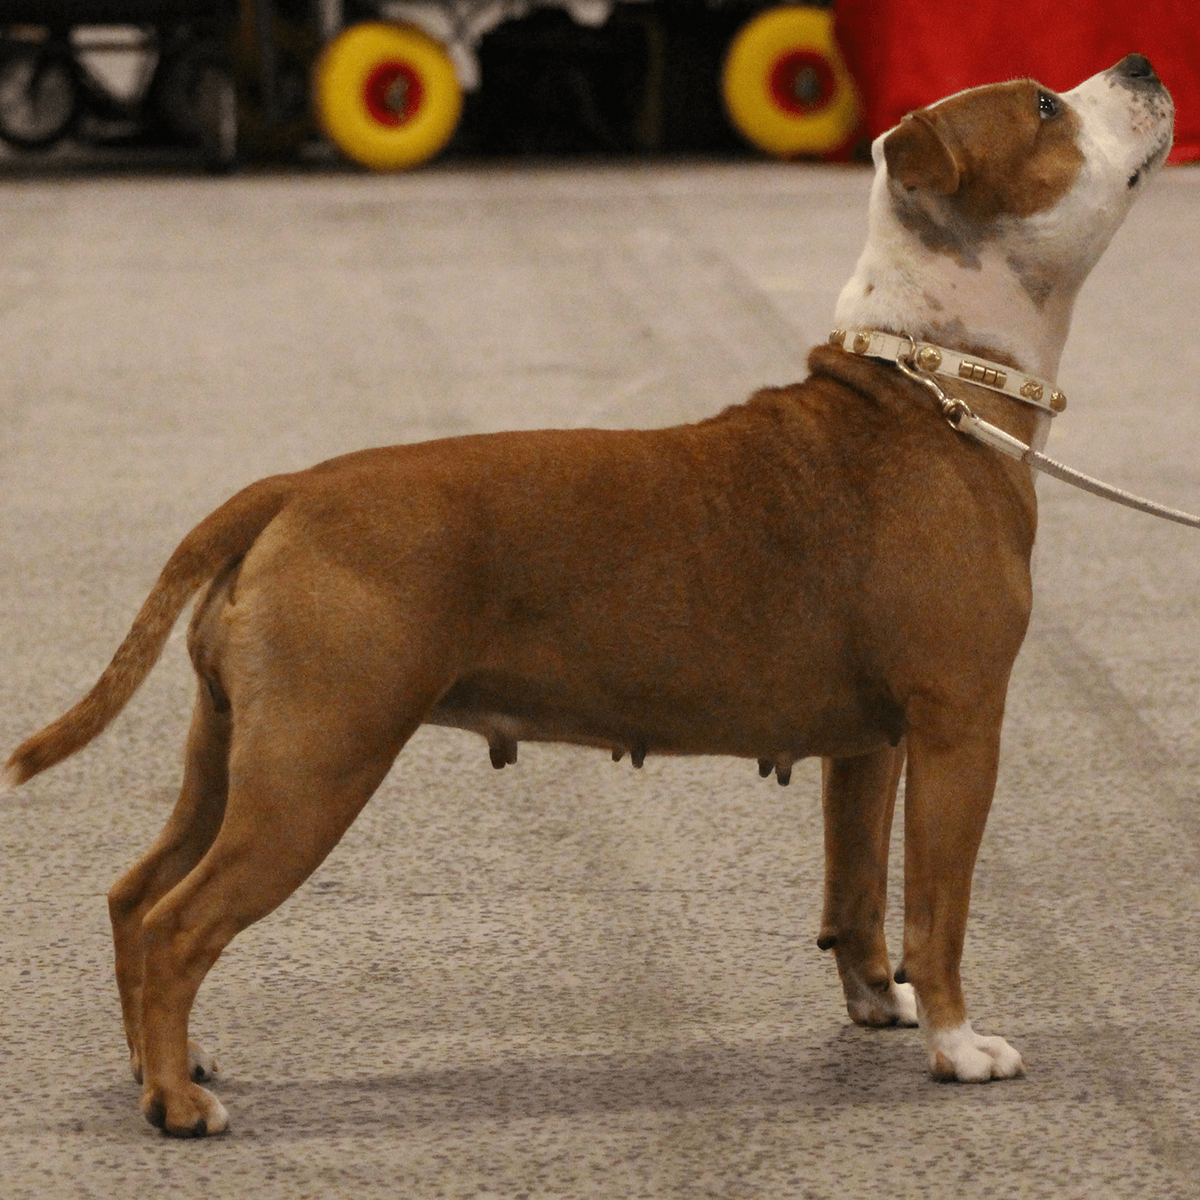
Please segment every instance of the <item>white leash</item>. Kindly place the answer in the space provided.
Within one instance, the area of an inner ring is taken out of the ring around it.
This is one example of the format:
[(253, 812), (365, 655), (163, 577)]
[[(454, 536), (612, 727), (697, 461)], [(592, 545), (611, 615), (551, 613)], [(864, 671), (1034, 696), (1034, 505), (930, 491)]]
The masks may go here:
[[(1048, 475), (1095, 495), (1151, 515), (1199, 529), (1200, 517), (1155, 503), (1087, 475), (1050, 458), (991, 423), (976, 416), (965, 401), (948, 395), (936, 380), (936, 375), (961, 378), (1032, 405), (1051, 417), (1065, 407), (1066, 398), (1049, 384), (1000, 364), (967, 357), (928, 343), (918, 343), (913, 338), (867, 330), (849, 334), (835, 329), (830, 342), (860, 356), (878, 358), (895, 364), (904, 374), (930, 391), (948, 423), (958, 432)], [(1042, 398), (1049, 392), (1049, 404)]]

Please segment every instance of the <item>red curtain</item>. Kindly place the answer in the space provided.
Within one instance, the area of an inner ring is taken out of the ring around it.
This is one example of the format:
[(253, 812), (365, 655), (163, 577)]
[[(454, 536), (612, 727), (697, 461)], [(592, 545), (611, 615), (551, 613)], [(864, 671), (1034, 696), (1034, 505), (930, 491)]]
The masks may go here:
[(1032, 77), (1057, 91), (1064, 91), (1134, 51), (1148, 56), (1176, 103), (1175, 144), (1170, 161), (1200, 160), (1200, 2), (1189, 0), (835, 0), (837, 36), (864, 100), (866, 122), (871, 138), (891, 127), (907, 112), (965, 88), (1011, 78)]

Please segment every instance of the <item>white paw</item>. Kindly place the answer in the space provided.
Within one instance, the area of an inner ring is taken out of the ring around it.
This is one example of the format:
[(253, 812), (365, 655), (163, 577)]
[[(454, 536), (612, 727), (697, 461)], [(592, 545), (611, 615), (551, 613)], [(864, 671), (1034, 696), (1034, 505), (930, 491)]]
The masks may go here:
[(984, 1082), (993, 1079), (1010, 1078), (1022, 1075), (1025, 1069), (1021, 1055), (1002, 1038), (993, 1036), (982, 1036), (974, 1033), (968, 1021), (953, 1029), (928, 1032), (927, 1047), (931, 1075), (939, 1081)]
[(855, 1023), (872, 1027), (917, 1026), (918, 1020), (914, 988), (907, 984), (896, 984), (889, 979), (871, 985), (856, 972), (847, 971), (841, 976), (849, 1015)]
[(908, 1027), (915, 1027), (919, 1024), (915, 991), (911, 984), (893, 984), (893, 990), (896, 1006), (896, 1025)]

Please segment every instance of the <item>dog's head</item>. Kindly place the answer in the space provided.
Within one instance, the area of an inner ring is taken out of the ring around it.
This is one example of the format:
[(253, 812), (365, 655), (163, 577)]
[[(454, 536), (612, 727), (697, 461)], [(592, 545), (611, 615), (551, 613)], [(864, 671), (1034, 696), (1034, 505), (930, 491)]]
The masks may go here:
[(837, 324), (900, 329), (937, 341), (956, 332), (981, 339), (1011, 357), (1039, 360), (1027, 369), (1056, 367), (1075, 295), (1151, 174), (1163, 163), (1171, 145), (1174, 105), (1146, 58), (1134, 54), (1061, 95), (1029, 79), (971, 89), (914, 112), (874, 142), (876, 180), (872, 198), (870, 239), (859, 268), (839, 299)]
[(877, 161), (883, 159), (892, 209), (928, 246), (974, 260), (990, 241), (1036, 241), (1042, 254), (1086, 274), (1125, 215), (1138, 189), (1164, 160), (1171, 144), (1174, 105), (1146, 58), (1134, 54), (1061, 96), (1029, 79), (966, 91), (911, 114), (874, 144)]

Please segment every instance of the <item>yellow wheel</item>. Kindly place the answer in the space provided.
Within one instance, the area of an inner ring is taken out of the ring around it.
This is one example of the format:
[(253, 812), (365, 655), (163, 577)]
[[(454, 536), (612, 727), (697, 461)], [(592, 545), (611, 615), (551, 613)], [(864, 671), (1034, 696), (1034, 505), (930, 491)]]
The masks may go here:
[(827, 154), (844, 146), (854, 131), (859, 116), (859, 103), (854, 83), (834, 39), (831, 13), (825, 10), (799, 6), (785, 6), (765, 11), (750, 21), (735, 36), (725, 60), (722, 81), (723, 98), (734, 126), (754, 145), (771, 154), (784, 157)]
[(349, 158), (375, 170), (394, 170), (414, 166), (435, 156), (451, 138), (461, 115), (463, 96), (448, 55), (439, 43), (412, 27), (382, 22), (366, 22), (347, 27), (325, 47), (314, 69), (314, 105), (319, 122), (333, 143)]

